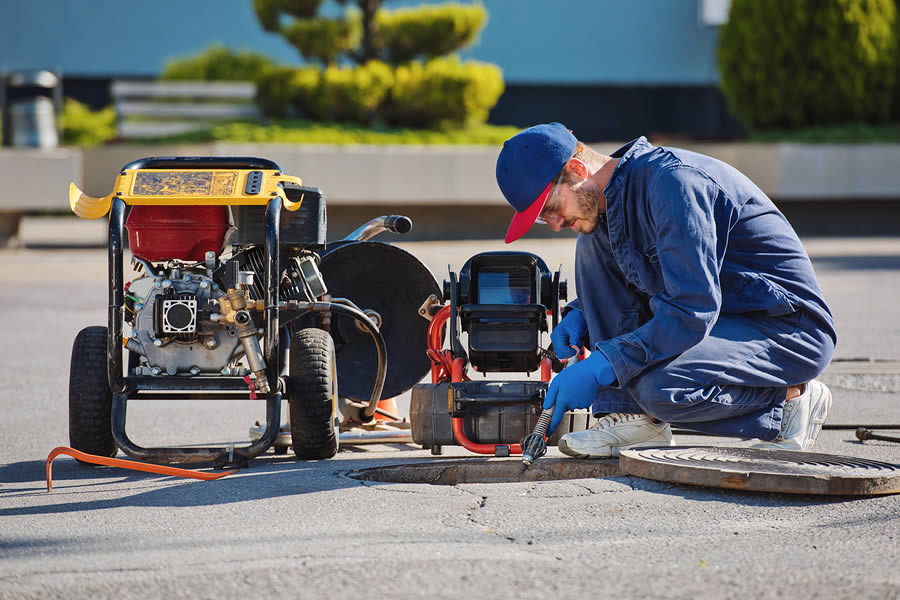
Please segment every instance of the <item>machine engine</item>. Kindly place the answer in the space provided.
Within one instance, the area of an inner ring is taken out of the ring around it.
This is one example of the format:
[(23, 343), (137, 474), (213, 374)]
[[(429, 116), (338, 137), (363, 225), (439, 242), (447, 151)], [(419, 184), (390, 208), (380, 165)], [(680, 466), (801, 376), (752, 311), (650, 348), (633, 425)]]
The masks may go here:
[(146, 274), (132, 282), (127, 290), (126, 305), (127, 319), (132, 324), (132, 334), (125, 347), (140, 356), (139, 364), (134, 367), (133, 375), (221, 374), (246, 376), (248, 369), (232, 364), (245, 354), (236, 324), (221, 320), (219, 299), (226, 295), (205, 270), (170, 267), (164, 274)]

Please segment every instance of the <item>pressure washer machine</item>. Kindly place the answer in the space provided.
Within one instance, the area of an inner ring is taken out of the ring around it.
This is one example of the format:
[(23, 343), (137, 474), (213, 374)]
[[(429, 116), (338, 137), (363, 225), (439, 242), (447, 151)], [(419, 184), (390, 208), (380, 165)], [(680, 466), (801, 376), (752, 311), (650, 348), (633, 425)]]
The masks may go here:
[[(71, 361), (69, 399), (70, 446), (89, 454), (112, 456), (120, 449), (132, 458), (160, 463), (199, 462), (241, 466), (274, 445), (281, 428), (281, 402), (287, 399), (291, 444), (298, 459), (331, 458), (338, 450), (340, 424), (372, 421), (388, 380), (394, 389), (412, 385), (428, 372), (428, 358), (420, 358), (418, 374), (400, 361), (401, 378), (388, 371), (388, 350), (376, 320), (383, 318), (377, 311), (361, 309), (350, 299), (333, 295), (320, 268), (326, 245), (326, 206), (322, 190), (304, 185), (268, 159), (241, 157), (155, 157), (133, 161), (121, 170), (112, 193), (99, 199), (85, 195), (72, 183), (69, 192), (70, 207), (77, 216), (94, 220), (109, 215), (108, 267), (109, 295), (107, 326), (85, 327), (75, 338)], [(141, 447), (125, 433), (127, 403), (136, 399), (258, 399), (266, 401), (266, 422), (259, 436), (249, 444), (220, 447)], [(345, 366), (355, 379), (354, 399), (338, 407), (338, 352), (334, 341), (357, 350)], [(423, 341), (428, 322), (416, 312), (425, 299), (440, 293), (434, 277), (418, 286), (424, 294), (403, 317)], [(409, 230), (407, 218), (393, 215), (378, 221), (377, 229)], [(137, 278), (124, 282), (125, 228)], [(361, 235), (342, 246), (387, 246), (376, 242), (364, 242)], [(333, 259), (334, 266), (361, 267)], [(388, 314), (386, 327), (399, 328)]]
[[(504, 251), (477, 254), (468, 260), (457, 275), (450, 270), (449, 280), (444, 282), (444, 295), (450, 303), (438, 308), (429, 328), (427, 353), (432, 362), (432, 382), (413, 386), (410, 411), (413, 441), (439, 455), (444, 445), (460, 445), (475, 453), (502, 456), (523, 453), (519, 442), (535, 429), (553, 370), (559, 372), (563, 366), (552, 351), (541, 346), (541, 335), (550, 331), (559, 321), (561, 303), (567, 299), (567, 282), (560, 280), (561, 270), (552, 273), (541, 258), (531, 253)], [(584, 430), (590, 426), (592, 417), (586, 412), (569, 412), (547, 442), (553, 446), (564, 433)], [(539, 369), (540, 380), (487, 379), (487, 373), (523, 373), (528, 376)], [(446, 329), (450, 348), (442, 349)], [(468, 369), (483, 375), (483, 380), (469, 375)], [(465, 349), (460, 338), (468, 336)]]

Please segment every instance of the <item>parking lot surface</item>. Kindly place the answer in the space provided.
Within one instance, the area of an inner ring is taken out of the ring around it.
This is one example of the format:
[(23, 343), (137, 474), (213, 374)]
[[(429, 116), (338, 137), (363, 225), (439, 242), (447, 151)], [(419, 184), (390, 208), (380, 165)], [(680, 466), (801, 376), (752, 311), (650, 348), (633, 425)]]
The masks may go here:
[[(448, 448), (441, 458), (410, 444), (345, 446), (333, 460), (303, 462), (269, 453), (254, 461), (250, 468), (216, 481), (203, 482), (109, 468), (89, 468), (63, 456), (54, 463), (54, 490), (46, 493), (43, 462), (51, 448), (67, 444), (67, 381), (72, 340), (83, 326), (105, 324), (106, 267), (102, 224), (63, 219), (28, 219), (24, 227), (25, 248), (0, 251), (2, 336), (0, 340), (0, 598), (235, 598), (239, 597), (358, 598), (597, 598), (900, 598), (900, 496), (854, 498), (752, 493), (676, 485), (625, 476), (557, 481), (439, 485), (361, 481), (347, 476), (354, 469), (473, 457), (461, 448)], [(835, 394), (828, 425), (900, 424), (900, 238), (812, 238), (804, 240), (836, 319), (840, 339), (834, 362), (823, 377)], [(261, 402), (132, 402), (128, 417), (128, 433), (139, 444), (205, 443), (246, 440), (248, 427), (265, 414)], [(505, 247), (499, 240), (455, 242), (396, 242), (420, 258), (441, 281), (474, 253)], [(823, 431), (816, 451), (900, 463), (900, 444), (855, 441), (852, 429)], [(572, 239), (523, 241), (511, 248), (536, 252), (553, 268), (560, 264), (573, 289)], [(744, 440), (683, 435), (676, 441), (691, 445), (748, 445)], [(408, 409), (408, 393), (399, 399), (401, 412)]]

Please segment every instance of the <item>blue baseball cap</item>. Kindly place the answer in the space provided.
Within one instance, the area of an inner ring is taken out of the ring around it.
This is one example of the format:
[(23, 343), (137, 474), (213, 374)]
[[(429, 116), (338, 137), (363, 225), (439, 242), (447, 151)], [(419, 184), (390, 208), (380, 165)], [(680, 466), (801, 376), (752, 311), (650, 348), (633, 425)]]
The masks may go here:
[(575, 152), (577, 141), (572, 132), (559, 122), (533, 126), (520, 132), (505, 142), (497, 160), (496, 171), (497, 182), (507, 201), (516, 211), (505, 238), (506, 244), (516, 240), (529, 230), (542, 210), (552, 186), (553, 180)]

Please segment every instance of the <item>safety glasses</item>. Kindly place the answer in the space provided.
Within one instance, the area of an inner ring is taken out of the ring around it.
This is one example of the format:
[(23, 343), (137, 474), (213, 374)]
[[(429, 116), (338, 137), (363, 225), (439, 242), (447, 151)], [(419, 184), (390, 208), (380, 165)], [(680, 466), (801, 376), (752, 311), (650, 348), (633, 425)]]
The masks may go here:
[[(547, 225), (549, 220), (554, 217), (558, 217), (560, 208), (555, 199), (557, 195), (565, 173), (565, 166), (560, 172), (554, 183), (554, 189), (552, 194), (545, 203), (535, 222), (536, 223)], [(580, 143), (576, 148), (569, 160), (576, 160), (584, 166), (583, 162), (575, 157), (585, 148)]]
[(555, 201), (564, 173), (562, 170), (554, 182), (554, 189), (551, 195), (545, 203), (535, 222), (540, 224), (547, 225), (549, 220), (558, 215), (559, 206)]

